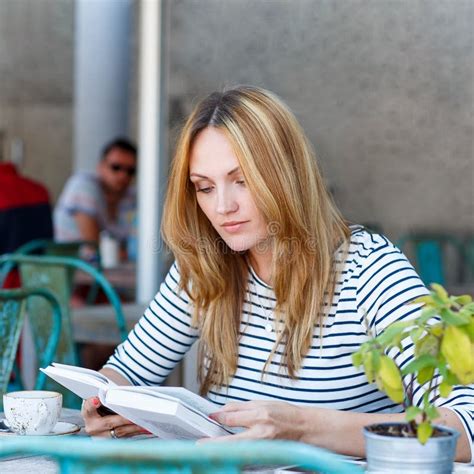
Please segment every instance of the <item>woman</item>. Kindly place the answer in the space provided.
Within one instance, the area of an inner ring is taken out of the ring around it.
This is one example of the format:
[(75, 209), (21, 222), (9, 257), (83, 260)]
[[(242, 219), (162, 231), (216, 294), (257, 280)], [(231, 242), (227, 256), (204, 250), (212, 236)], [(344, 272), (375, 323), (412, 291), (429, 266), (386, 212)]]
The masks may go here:
[[(427, 291), (404, 255), (383, 236), (370, 234), (360, 227), (349, 227), (331, 200), (323, 182), (311, 148), (294, 116), (274, 94), (254, 87), (240, 87), (212, 94), (197, 105), (182, 131), (172, 168), (164, 211), (163, 236), (177, 258), (154, 300), (127, 339), (101, 371), (120, 384), (160, 384), (198, 337), (200, 341), (201, 393), (223, 407), (212, 418), (227, 425), (245, 427), (241, 433), (216, 440), (267, 438), (295, 439), (359, 457), (365, 453), (361, 427), (371, 423), (404, 419), (401, 408), (368, 383), (362, 371), (352, 366), (351, 355), (367, 337), (367, 331), (379, 332), (392, 321), (414, 316), (420, 309), (405, 304)], [(470, 442), (465, 429), (472, 433), (472, 391), (458, 388), (441, 410), (443, 422), (458, 429), (462, 434), (458, 450), (458, 460), (470, 460)], [(97, 413), (98, 399), (89, 399), (83, 409), (89, 434), (124, 438), (138, 433), (141, 429), (116, 414), (102, 418)]]

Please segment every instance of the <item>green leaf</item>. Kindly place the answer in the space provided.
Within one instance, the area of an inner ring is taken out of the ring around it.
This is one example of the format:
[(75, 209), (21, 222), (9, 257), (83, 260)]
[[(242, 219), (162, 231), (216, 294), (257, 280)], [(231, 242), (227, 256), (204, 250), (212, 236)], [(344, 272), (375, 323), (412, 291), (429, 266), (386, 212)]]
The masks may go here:
[(474, 312), (474, 302), (472, 303), (470, 303), (464, 306), (463, 309), (469, 311), (472, 315)]
[(427, 308), (422, 310), (421, 316), (416, 320), (417, 325), (422, 326), (428, 321), (432, 318), (438, 315), (438, 310), (435, 308)]
[(437, 283), (432, 283), (431, 286), (431, 288), (435, 291), (436, 295), (440, 297), (443, 300), (447, 301), (449, 297), (447, 292), (444, 288), (444, 287)]
[(433, 306), (440, 308), (446, 307), (449, 303), (449, 300), (445, 300), (438, 295), (434, 293), (432, 294), (433, 300)]
[(352, 362), (354, 366), (358, 368), (362, 363), (362, 355), (360, 352), (356, 352), (352, 354)]
[(426, 367), (437, 367), (437, 359), (430, 355), (426, 354), (412, 360), (407, 366), (402, 369), (402, 375), (404, 376), (411, 373), (415, 373), (422, 369)]
[(459, 326), (471, 323), (470, 322), (470, 318), (467, 314), (455, 313), (455, 312), (445, 308), (440, 310), (440, 315), (443, 321), (447, 324), (453, 326)]
[(426, 382), (430, 381), (433, 377), (435, 368), (431, 366), (427, 367), (425, 367), (419, 370), (417, 377), (417, 380), (420, 385), (424, 385)]
[(433, 298), (429, 295), (426, 295), (417, 298), (411, 301), (409, 304), (420, 304), (431, 305), (435, 302), (433, 302)]
[(400, 321), (392, 324), (387, 327), (376, 339), (376, 340), (381, 346), (385, 347), (393, 342), (393, 339), (401, 333), (408, 327), (414, 323), (411, 321)]
[(424, 333), (424, 328), (422, 327), (418, 327), (413, 329), (410, 331), (410, 336), (413, 342), (416, 343)]
[(402, 353), (404, 349), (402, 343), (403, 340), (407, 337), (407, 333), (403, 332), (393, 338), (393, 346), (398, 348), (399, 352)]
[(427, 391), (425, 391), (422, 398), (423, 407), (424, 411), (430, 405), (429, 396), (429, 392)]
[(472, 343), (473, 341), (474, 343), (474, 318), (471, 318), (471, 322), (467, 325), (466, 329)]
[(454, 298), (455, 302), (461, 305), (467, 305), (472, 302), (472, 297), (473, 296), (465, 294), (467, 295), (461, 295)]
[(458, 327), (454, 326), (450, 326), (446, 328), (441, 346), (441, 350), (449, 365), (450, 370), (457, 376), (462, 385), (467, 385), (473, 382), (474, 368), (474, 356), (472, 352), (472, 347), (470, 339), (468, 335)]
[(416, 343), (415, 350), (415, 356), (421, 356), (426, 354), (431, 356), (436, 357), (439, 351), (440, 346), (440, 342), (438, 338), (432, 334), (428, 333)]
[(431, 334), (437, 337), (441, 337), (444, 331), (444, 327), (442, 323), (437, 323), (439, 324), (430, 325), (428, 329)]
[(440, 396), (443, 398), (447, 398), (450, 394), (452, 390), (453, 386), (449, 384), (443, 380), (444, 381), (440, 384), (439, 389)]
[(375, 379), (375, 373), (373, 359), (373, 354), (372, 352), (368, 352), (363, 355), (363, 364), (366, 377), (369, 383), (373, 383)]
[(411, 406), (407, 408), (406, 413), (405, 419), (409, 422), (410, 421), (415, 420), (415, 418), (423, 412), (419, 407), (415, 406)]
[(427, 422), (423, 422), (418, 425), (417, 430), (417, 437), (420, 443), (424, 445), (428, 440), (431, 436), (433, 431), (433, 428), (431, 424)]
[(379, 351), (378, 350), (374, 350), (370, 353), (372, 353), (372, 357), (373, 367), (374, 371), (377, 372), (380, 370), (380, 365), (381, 356)]
[(449, 385), (456, 385), (460, 384), (460, 382), (456, 375), (450, 370), (446, 368), (446, 371), (442, 373), (443, 378), (443, 382), (445, 382)]
[(438, 410), (437, 409), (434, 405), (429, 405), (425, 410), (425, 412), (429, 420), (431, 421), (437, 418), (439, 418), (440, 415)]

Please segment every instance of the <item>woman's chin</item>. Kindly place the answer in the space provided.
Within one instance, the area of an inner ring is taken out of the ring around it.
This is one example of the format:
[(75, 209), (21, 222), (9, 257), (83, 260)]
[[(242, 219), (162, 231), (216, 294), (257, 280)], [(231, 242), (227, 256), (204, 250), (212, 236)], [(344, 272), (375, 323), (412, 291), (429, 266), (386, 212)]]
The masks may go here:
[(252, 245), (246, 241), (245, 240), (235, 239), (224, 239), (225, 242), (232, 252), (236, 252), (239, 253), (247, 251)]

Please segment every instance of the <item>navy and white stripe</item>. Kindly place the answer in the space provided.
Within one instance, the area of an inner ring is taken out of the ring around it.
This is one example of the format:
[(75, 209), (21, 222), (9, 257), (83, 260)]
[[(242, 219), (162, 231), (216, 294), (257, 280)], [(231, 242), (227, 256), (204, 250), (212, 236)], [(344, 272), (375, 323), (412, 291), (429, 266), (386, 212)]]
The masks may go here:
[[(339, 275), (332, 304), (324, 323), (321, 341), (319, 327), (315, 327), (312, 345), (296, 378), (292, 380), (280, 370), (281, 351), (277, 350), (262, 379), (262, 371), (275, 342), (275, 333), (265, 332), (267, 316), (273, 321), (272, 309), (275, 305), (275, 294), (250, 268), (248, 293), (244, 302), (240, 333), (238, 368), (228, 387), (211, 390), (207, 397), (221, 406), (231, 401), (245, 401), (253, 399), (279, 400), (306, 406), (317, 406), (349, 411), (389, 413), (403, 412), (402, 407), (394, 403), (373, 384), (368, 384), (364, 373), (352, 365), (351, 354), (368, 338), (367, 331), (378, 335), (390, 322), (416, 317), (419, 307), (405, 304), (428, 291), (405, 256), (383, 236), (369, 233), (360, 227), (353, 227), (348, 253), (339, 250), (336, 255)], [(160, 384), (199, 336), (198, 330), (191, 326), (192, 307), (186, 294), (178, 290), (179, 269), (173, 265), (159, 291), (125, 342), (119, 346), (107, 365), (121, 373), (134, 384)], [(448, 400), (440, 401), (441, 405), (451, 408), (458, 414), (471, 438), (474, 430), (474, 387), (456, 388)], [(407, 364), (413, 353), (409, 346), (397, 362)]]

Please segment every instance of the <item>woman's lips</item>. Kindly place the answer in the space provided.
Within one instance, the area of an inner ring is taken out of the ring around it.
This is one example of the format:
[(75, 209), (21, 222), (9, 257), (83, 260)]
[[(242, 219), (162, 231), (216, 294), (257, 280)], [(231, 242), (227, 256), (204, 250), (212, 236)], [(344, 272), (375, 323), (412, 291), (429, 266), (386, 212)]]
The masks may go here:
[(242, 221), (240, 222), (231, 222), (223, 224), (222, 226), (225, 230), (226, 232), (231, 233), (235, 233), (239, 231), (243, 226), (243, 225), (247, 223), (249, 221)]

